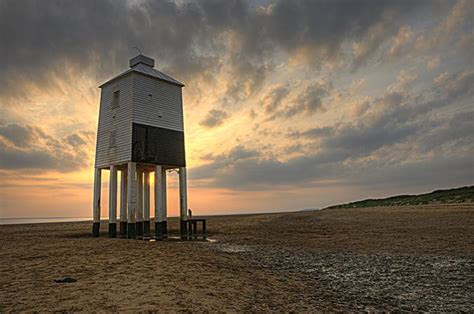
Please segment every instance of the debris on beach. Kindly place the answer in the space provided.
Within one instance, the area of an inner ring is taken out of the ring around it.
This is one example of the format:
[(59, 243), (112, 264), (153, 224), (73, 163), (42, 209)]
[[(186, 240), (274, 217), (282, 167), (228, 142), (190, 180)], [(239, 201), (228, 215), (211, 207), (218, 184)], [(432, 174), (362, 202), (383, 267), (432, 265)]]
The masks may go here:
[(55, 279), (54, 282), (57, 283), (72, 283), (77, 282), (77, 280), (73, 278), (69, 277), (65, 277), (60, 279)]

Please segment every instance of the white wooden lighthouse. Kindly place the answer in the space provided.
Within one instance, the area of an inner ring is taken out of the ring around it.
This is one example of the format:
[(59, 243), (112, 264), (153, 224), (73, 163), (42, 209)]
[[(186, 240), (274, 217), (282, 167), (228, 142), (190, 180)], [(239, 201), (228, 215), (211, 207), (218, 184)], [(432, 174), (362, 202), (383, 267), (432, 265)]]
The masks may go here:
[(157, 239), (167, 238), (167, 205), (166, 170), (176, 169), (179, 173), (181, 236), (187, 235), (187, 187), (182, 96), (182, 83), (155, 69), (153, 59), (139, 54), (130, 60), (130, 68), (100, 86), (101, 92), (95, 163), (93, 213), (93, 236), (99, 236), (101, 211), (101, 175), (103, 170), (110, 170), (109, 203), (109, 237), (116, 237), (117, 221), (117, 174), (119, 170), (121, 179), (120, 196), (120, 236), (131, 238), (150, 237), (150, 176), (154, 175), (155, 211), (155, 234)]

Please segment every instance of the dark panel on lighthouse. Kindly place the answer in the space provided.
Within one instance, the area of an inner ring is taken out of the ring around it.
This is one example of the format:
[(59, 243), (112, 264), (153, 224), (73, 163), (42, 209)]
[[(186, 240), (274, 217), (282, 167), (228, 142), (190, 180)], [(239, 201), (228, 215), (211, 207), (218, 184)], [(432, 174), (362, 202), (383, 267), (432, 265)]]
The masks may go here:
[(132, 140), (132, 161), (135, 162), (184, 167), (186, 165), (185, 160), (184, 132), (163, 128), (133, 123)]

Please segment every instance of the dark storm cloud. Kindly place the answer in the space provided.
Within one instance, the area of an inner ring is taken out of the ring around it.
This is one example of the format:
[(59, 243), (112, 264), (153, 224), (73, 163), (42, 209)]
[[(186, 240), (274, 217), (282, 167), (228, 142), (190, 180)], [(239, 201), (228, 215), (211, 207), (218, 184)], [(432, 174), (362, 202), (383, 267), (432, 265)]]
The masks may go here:
[(252, 79), (257, 83), (266, 77), (276, 52), (291, 52), (305, 47), (312, 55), (312, 62), (319, 63), (339, 55), (343, 41), (363, 39), (371, 30), (374, 25), (384, 23), (384, 31), (389, 32), (396, 28), (398, 17), (413, 11), (422, 1), (277, 1), (264, 9), (245, 1), (185, 1), (179, 4), (163, 1), (140, 1), (136, 2), (84, 0), (80, 1), (21, 1), (1, 1), (0, 6), (0, 57), (3, 64), (0, 79), (3, 93), (19, 78), (31, 79), (38, 83), (53, 69), (69, 64), (94, 71), (101, 81), (122, 68), (128, 58), (135, 53), (131, 47), (139, 45), (145, 53), (157, 58), (157, 65), (184, 79), (193, 74), (205, 75), (222, 66), (223, 43), (219, 35), (230, 32), (236, 34), (240, 44), (234, 48), (230, 61), (236, 75), (243, 80)]
[(38, 128), (30, 126), (23, 126), (18, 124), (0, 125), (0, 168), (5, 170), (12, 169), (22, 170), (29, 169), (45, 170), (70, 171), (78, 170), (87, 165), (88, 152), (87, 151), (86, 142), (90, 140), (91, 134), (84, 132), (76, 134), (72, 134), (63, 139), (51, 137)]
[(215, 109), (213, 109), (208, 112), (206, 116), (200, 123), (200, 125), (210, 128), (216, 127), (220, 125), (224, 122), (225, 119), (229, 117), (228, 113), (224, 111)]

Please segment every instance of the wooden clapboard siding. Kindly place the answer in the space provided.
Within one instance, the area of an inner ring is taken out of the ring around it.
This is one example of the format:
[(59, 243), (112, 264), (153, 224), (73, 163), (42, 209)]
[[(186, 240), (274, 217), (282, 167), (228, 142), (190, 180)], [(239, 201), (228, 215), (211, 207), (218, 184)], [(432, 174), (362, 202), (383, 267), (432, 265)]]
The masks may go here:
[(164, 128), (180, 131), (184, 131), (183, 118), (183, 113), (181, 87), (167, 82), (137, 73), (133, 73), (133, 86), (134, 90), (133, 97), (134, 102), (133, 109), (133, 122), (141, 124)]
[[(106, 167), (112, 164), (116, 164), (126, 162), (131, 159), (132, 118), (133, 112), (133, 79), (132, 75), (128, 75), (103, 86), (102, 87), (99, 115), (99, 121), (97, 139), (95, 167)], [(119, 106), (116, 108), (112, 108), (113, 94), (115, 90), (120, 90)], [(110, 132), (116, 130), (116, 146), (113, 148), (109, 147)]]

